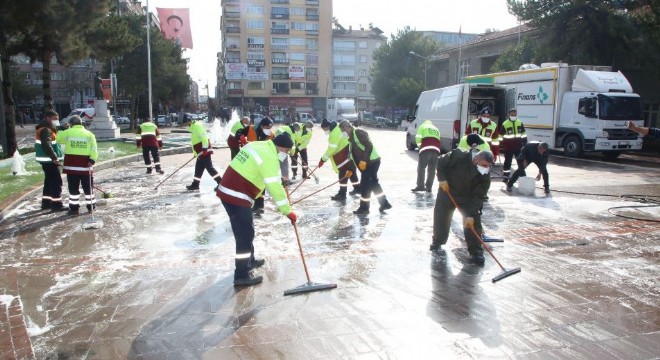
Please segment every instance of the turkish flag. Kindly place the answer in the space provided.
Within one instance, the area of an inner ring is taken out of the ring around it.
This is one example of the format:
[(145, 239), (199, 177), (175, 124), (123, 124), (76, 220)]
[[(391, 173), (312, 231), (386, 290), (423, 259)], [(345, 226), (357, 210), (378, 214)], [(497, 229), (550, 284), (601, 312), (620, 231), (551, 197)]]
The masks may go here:
[(158, 15), (163, 35), (167, 38), (174, 39), (176, 43), (183, 47), (191, 49), (193, 48), (193, 44), (192, 39), (188, 8), (156, 8)]

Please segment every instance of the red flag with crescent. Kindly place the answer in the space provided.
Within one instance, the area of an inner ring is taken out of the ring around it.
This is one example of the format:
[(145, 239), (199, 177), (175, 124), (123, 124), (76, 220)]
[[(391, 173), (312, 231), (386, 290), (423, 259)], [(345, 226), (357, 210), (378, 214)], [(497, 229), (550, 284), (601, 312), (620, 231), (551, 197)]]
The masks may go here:
[(182, 47), (192, 49), (193, 45), (191, 31), (189, 16), (189, 8), (156, 8), (160, 23), (162, 32), (165, 37), (173, 40)]

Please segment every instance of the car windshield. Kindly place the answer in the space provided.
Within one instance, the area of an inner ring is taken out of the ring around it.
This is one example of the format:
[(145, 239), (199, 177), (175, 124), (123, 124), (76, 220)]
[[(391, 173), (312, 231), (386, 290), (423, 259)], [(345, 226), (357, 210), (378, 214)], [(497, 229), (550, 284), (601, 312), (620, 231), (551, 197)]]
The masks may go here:
[(641, 109), (642, 109), (640, 97), (616, 96), (610, 96), (602, 94), (598, 94), (599, 110), (599, 118), (605, 120), (629, 120), (640, 119), (642, 118)]

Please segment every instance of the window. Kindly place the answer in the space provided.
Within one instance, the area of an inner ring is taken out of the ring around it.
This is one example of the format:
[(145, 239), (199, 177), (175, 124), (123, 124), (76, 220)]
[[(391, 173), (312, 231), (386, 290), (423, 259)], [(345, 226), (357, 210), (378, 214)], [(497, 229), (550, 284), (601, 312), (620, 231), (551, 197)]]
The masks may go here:
[(229, 63), (239, 63), (240, 61), (240, 52), (232, 51), (228, 51), (226, 54), (226, 62)]
[(354, 69), (335, 69), (333, 72), (333, 81), (344, 82), (348, 82), (355, 81), (355, 73)]
[(289, 44), (293, 46), (305, 46), (306, 42), (306, 39), (302, 38), (290, 38), (289, 40)]
[(301, 16), (305, 15), (305, 8), (293, 7), (291, 8), (290, 9), (290, 14), (293, 16)]
[(333, 54), (333, 65), (354, 66), (355, 64), (355, 56), (353, 55)]
[(272, 7), (271, 12), (271, 16), (274, 18), (281, 18), (285, 19), (289, 17), (289, 8), (285, 7)]
[(305, 30), (305, 23), (303, 22), (291, 22), (291, 30)]
[(248, 29), (264, 29), (264, 22), (263, 20), (253, 19), (248, 19), (246, 25)]
[(264, 60), (265, 58), (265, 56), (263, 52), (248, 52), (247, 55), (247, 59), (250, 60)]
[(309, 50), (313, 50), (318, 49), (318, 40), (316, 39), (306, 39), (305, 41), (306, 49)]
[(318, 53), (306, 53), (305, 59), (307, 67), (308, 66), (317, 66), (318, 64), (318, 57), (319, 59)]
[(333, 50), (339, 51), (354, 52), (355, 50), (355, 41), (336, 40), (334, 41), (333, 42)]
[(362, 92), (366, 92), (367, 90), (367, 85), (365, 84), (358, 84), (358, 91)]
[(286, 74), (288, 77), (288, 67), (273, 67), (272, 70), (272, 74), (275, 75), (281, 75)]
[(250, 14), (264, 14), (264, 7), (260, 5), (248, 5), (247, 8), (247, 13)]
[(309, 22), (305, 24), (305, 30), (311, 30), (318, 31), (319, 29), (319, 24), (316, 22)]
[(273, 37), (271, 40), (271, 44), (274, 45), (288, 45), (289, 43), (289, 38), (279, 38)]
[(361, 49), (367, 48), (367, 42), (365, 41), (360, 41), (358, 46), (360, 47), (358, 48), (363, 48)]
[(299, 61), (305, 61), (305, 54), (303, 53), (291, 53), (289, 57), (290, 60)]
[(289, 84), (287, 83), (274, 83), (272, 84), (274, 92), (277, 93), (288, 94), (289, 92)]
[(226, 48), (229, 49), (240, 48), (240, 38), (234, 37), (227, 37), (226, 40)]
[(359, 57), (360, 63), (366, 63), (367, 61), (367, 56), (365, 55), (360, 55)]
[(361, 77), (367, 77), (367, 70), (361, 69), (359, 70), (358, 71), (358, 76)]
[(248, 42), (248, 45), (252, 44), (256, 44), (263, 45), (264, 43), (264, 37), (249, 37), (247, 38)]
[(62, 72), (52, 72), (51, 75), (51, 80), (56, 80), (54, 81), (61, 80), (65, 80), (65, 74)]
[(230, 89), (241, 89), (241, 82), (236, 82), (232, 81), (227, 83), (227, 88)]
[(248, 73), (260, 73), (265, 68), (262, 66), (249, 66), (248, 69)]
[(248, 90), (264, 90), (265, 88), (265, 83), (263, 82), (248, 82), (247, 87)]
[(291, 85), (291, 89), (302, 90), (306, 89), (305, 88), (305, 83), (301, 82), (292, 82)]

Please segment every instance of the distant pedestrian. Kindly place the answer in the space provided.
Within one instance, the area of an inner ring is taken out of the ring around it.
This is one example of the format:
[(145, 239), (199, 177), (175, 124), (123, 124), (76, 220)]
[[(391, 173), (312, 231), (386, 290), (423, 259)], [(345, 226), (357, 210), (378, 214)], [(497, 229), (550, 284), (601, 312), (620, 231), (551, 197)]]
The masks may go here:
[(634, 123), (629, 121), (627, 127), (631, 130), (636, 132), (651, 139), (660, 139), (660, 130), (659, 128), (645, 127), (639, 127), (634, 124)]
[(447, 193), (451, 194), (461, 211), (463, 218), (464, 237), (473, 262), (479, 265), (483, 265), (485, 261), (481, 244), (469, 228), (473, 228), (479, 235), (483, 232), (481, 224), (481, 210), (491, 183), (489, 172), (494, 160), (493, 154), (489, 151), (481, 151), (473, 157), (471, 153), (457, 148), (439, 158), (437, 173), (440, 191), (438, 193), (434, 209), (433, 228), (433, 240), (429, 250), (434, 251), (441, 250), (441, 246), (446, 244), (451, 227), (452, 219), (455, 208)]
[(42, 194), (41, 209), (55, 211), (66, 210), (63, 205), (62, 195), (62, 190), (63, 182), (59, 170), (64, 157), (61, 146), (57, 141), (57, 133), (59, 125), (59, 116), (57, 112), (50, 110), (46, 112), (44, 120), (40, 124), (36, 126), (35, 145), (35, 158), (40, 164), (44, 173), (44, 184)]
[(510, 172), (512, 160), (513, 158), (518, 156), (522, 148), (527, 142), (527, 135), (523, 124), (517, 116), (517, 111), (515, 108), (511, 108), (508, 113), (508, 117), (502, 124), (499, 136), (502, 146), (505, 158), (502, 171), (502, 175), (506, 179), (510, 178)]
[(413, 192), (424, 191), (431, 193), (434, 180), (438, 157), (441, 153), (440, 146), (440, 132), (438, 128), (434, 126), (430, 120), (426, 120), (418, 127), (416, 135), (416, 142), (419, 149), (417, 173), (417, 180), (416, 187), (410, 190)]
[(191, 134), (191, 142), (193, 154), (196, 158), (194, 177), (192, 184), (186, 186), (186, 189), (192, 191), (199, 190), (199, 185), (205, 169), (212, 177), (219, 184), (221, 180), (221, 176), (213, 165), (211, 156), (213, 153), (210, 146), (208, 135), (202, 121), (193, 121), (190, 117), (186, 116), (184, 125), (187, 126)]
[(95, 135), (84, 127), (82, 119), (78, 116), (74, 114), (69, 121), (71, 128), (61, 132), (57, 138), (57, 142), (64, 145), (64, 162), (63, 164), (64, 172), (67, 176), (69, 195), (69, 215), (79, 215), (80, 202), (80, 187), (82, 187), (85, 197), (85, 203), (87, 209), (90, 213), (95, 206), (95, 198), (92, 193), (93, 179), (93, 167), (98, 157), (97, 145)]
[(544, 183), (544, 190), (546, 194), (550, 193), (549, 184), (549, 177), (547, 169), (548, 158), (549, 158), (548, 144), (544, 142), (532, 141), (523, 146), (520, 154), (516, 159), (518, 166), (512, 177), (508, 181), (506, 189), (508, 192), (512, 192), (512, 187), (520, 176), (526, 176), (526, 172), (525, 170), (529, 164), (533, 163), (539, 168), (539, 173), (536, 177), (536, 181), (539, 181), (542, 176)]
[(392, 208), (383, 191), (378, 179), (378, 171), (380, 166), (381, 160), (375, 148), (368, 135), (367, 131), (358, 128), (354, 128), (348, 120), (343, 120), (339, 125), (343, 134), (348, 137), (349, 142), (350, 156), (352, 160), (361, 172), (360, 191), (361, 195), (359, 208), (353, 214), (368, 214), (370, 206), (370, 198), (372, 193), (375, 195), (380, 206), (378, 211), (382, 212)]
[(296, 138), (295, 143), (296, 150), (292, 158), (292, 171), (293, 175), (292, 179), (296, 179), (298, 166), (298, 156), (300, 156), (302, 169), (302, 178), (306, 179), (308, 175), (308, 154), (307, 149), (311, 140), (312, 136), (312, 129), (314, 125), (312, 121), (307, 121), (300, 131)]
[(144, 162), (146, 166), (146, 174), (152, 174), (152, 168), (150, 156), (153, 157), (153, 164), (157, 173), (162, 175), (164, 172), (161, 168), (159, 150), (162, 150), (162, 138), (157, 125), (152, 122), (151, 118), (146, 118), (144, 122), (138, 126), (136, 133), (136, 144), (138, 149), (142, 146)]

